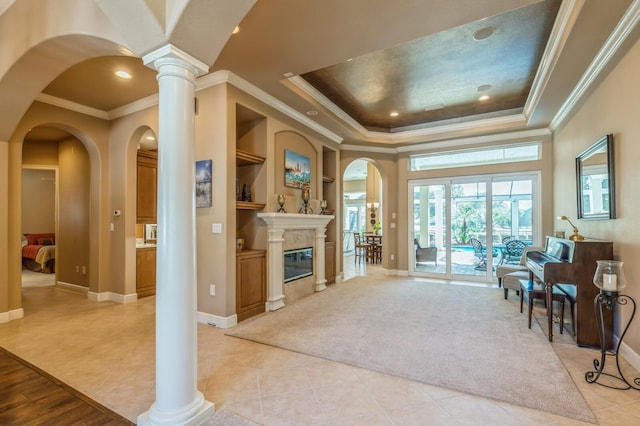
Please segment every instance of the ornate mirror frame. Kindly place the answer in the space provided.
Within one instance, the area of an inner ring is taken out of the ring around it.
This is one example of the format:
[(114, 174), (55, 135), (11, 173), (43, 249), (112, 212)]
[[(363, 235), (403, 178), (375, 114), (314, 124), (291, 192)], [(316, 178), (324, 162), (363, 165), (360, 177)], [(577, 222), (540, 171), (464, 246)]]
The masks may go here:
[(576, 157), (576, 164), (578, 219), (612, 219), (616, 218), (614, 154), (613, 134), (608, 134), (600, 139)]

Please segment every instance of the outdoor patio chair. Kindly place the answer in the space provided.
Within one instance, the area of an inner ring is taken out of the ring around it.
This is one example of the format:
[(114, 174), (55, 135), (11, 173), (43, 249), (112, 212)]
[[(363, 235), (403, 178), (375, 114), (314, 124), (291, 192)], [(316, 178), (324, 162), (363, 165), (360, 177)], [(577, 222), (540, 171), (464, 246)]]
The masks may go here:
[(435, 266), (437, 266), (437, 247), (432, 246), (428, 247), (421, 247), (417, 239), (414, 239), (414, 244), (416, 248), (415, 258), (416, 262), (435, 262)]
[(520, 261), (524, 249), (527, 245), (523, 241), (515, 239), (511, 239), (505, 243), (504, 256), (504, 261), (508, 263), (516, 263)]
[(476, 269), (482, 268), (482, 267), (486, 268), (486, 249), (480, 240), (474, 238), (470, 238), (470, 242), (474, 250), (474, 254), (477, 259), (476, 265)]

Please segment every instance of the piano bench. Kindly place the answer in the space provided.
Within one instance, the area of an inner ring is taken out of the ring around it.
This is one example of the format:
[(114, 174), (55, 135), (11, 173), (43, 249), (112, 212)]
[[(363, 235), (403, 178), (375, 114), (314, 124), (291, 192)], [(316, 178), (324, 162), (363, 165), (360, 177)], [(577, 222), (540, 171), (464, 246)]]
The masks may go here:
[[(536, 299), (540, 299), (546, 302), (546, 292), (544, 283), (536, 280), (532, 281), (522, 279), (520, 282), (520, 312), (523, 313), (523, 303), (525, 294), (527, 295), (528, 303), (528, 327), (531, 329), (533, 304)], [(552, 297), (552, 301), (557, 301), (559, 306), (560, 330), (560, 334), (563, 334), (564, 326), (564, 314), (565, 302), (567, 298), (567, 294), (555, 288)], [(571, 305), (573, 314), (573, 302)], [(553, 307), (547, 307), (547, 309), (553, 309)]]

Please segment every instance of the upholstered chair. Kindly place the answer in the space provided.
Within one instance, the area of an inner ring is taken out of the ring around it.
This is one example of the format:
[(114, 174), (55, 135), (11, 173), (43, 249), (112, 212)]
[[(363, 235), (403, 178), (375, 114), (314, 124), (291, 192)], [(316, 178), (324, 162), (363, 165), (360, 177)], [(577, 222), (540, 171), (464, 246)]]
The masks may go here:
[(508, 299), (508, 290), (511, 289), (519, 293), (520, 289), (519, 279), (529, 279), (529, 271), (526, 265), (526, 253), (530, 251), (541, 251), (545, 248), (536, 246), (526, 246), (523, 250), (519, 264), (504, 264), (496, 266), (496, 275), (498, 279), (498, 283), (499, 287), (504, 287), (504, 298)]

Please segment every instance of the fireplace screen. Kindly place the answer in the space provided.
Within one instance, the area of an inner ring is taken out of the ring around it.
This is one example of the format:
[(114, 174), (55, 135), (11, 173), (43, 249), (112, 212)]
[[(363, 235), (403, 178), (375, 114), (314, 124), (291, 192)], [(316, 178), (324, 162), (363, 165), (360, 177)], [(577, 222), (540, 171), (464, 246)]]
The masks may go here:
[(284, 251), (284, 282), (286, 283), (298, 279), (313, 275), (313, 247)]

